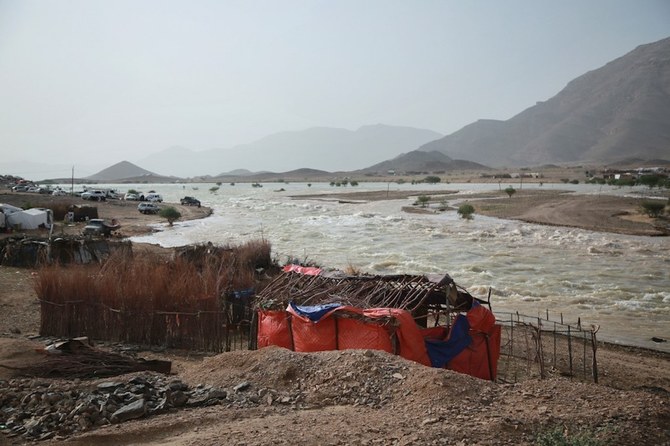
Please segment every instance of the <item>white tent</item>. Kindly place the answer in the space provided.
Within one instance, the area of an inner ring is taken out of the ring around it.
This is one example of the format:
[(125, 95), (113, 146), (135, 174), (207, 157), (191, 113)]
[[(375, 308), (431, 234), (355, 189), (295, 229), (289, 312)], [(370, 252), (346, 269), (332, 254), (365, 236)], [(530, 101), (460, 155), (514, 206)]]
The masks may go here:
[(40, 227), (49, 228), (51, 227), (53, 221), (52, 212), (50, 209), (36, 208), (26, 210), (22, 210), (6, 215), (6, 222), (7, 226), (16, 229), (24, 230), (37, 229)]
[(8, 204), (0, 203), (0, 211), (6, 215), (6, 216), (16, 212), (20, 212), (24, 210), (23, 209)]

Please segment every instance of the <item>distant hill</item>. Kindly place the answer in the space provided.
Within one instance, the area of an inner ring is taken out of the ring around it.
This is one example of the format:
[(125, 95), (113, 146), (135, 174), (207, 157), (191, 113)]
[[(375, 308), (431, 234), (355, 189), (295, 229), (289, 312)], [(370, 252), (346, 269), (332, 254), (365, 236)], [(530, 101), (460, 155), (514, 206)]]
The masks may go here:
[(481, 164), (469, 161), (459, 160), (454, 160), (442, 153), (437, 151), (427, 152), (417, 150), (401, 155), (390, 160), (382, 162), (361, 170), (362, 173), (386, 173), (389, 171), (393, 171), (398, 174), (413, 172), (433, 172), (463, 170), (488, 170), (489, 168)]
[(215, 178), (214, 181), (234, 181), (241, 178), (244, 181), (256, 181), (260, 182), (265, 181), (276, 181), (280, 180), (289, 181), (324, 181), (335, 176), (333, 173), (316, 169), (303, 168), (285, 172), (262, 172), (250, 173), (243, 176), (226, 174)]
[(229, 172), (235, 169), (246, 169), (253, 171), (287, 172), (300, 168), (309, 168), (327, 171), (349, 171), (358, 169), (410, 150), (443, 136), (435, 131), (414, 128), (379, 124), (362, 127), (354, 131), (339, 128), (317, 127), (299, 131), (276, 133), (249, 144), (240, 145), (227, 149), (214, 149), (197, 152), (180, 147), (173, 147), (137, 162), (143, 165), (151, 165), (153, 169), (168, 174), (184, 177), (190, 177), (206, 175), (218, 175), (222, 172)]
[(550, 163), (598, 162), (606, 163), (628, 158), (650, 159), (667, 158), (670, 153), (670, 37), (654, 43), (643, 45), (598, 69), (589, 72), (573, 80), (559, 94), (544, 102), (540, 102), (506, 121), (482, 120), (475, 122), (452, 134), (418, 147), (423, 151), (440, 151), (454, 158), (466, 159), (492, 166), (536, 165)]
[(242, 177), (251, 175), (255, 172), (252, 172), (246, 169), (236, 169), (231, 171), (218, 174), (216, 177), (229, 176), (233, 176)]
[(87, 179), (97, 181), (110, 181), (125, 180), (131, 178), (154, 177), (160, 177), (160, 175), (153, 173), (127, 161), (123, 161), (104, 169), (93, 175), (86, 177)]

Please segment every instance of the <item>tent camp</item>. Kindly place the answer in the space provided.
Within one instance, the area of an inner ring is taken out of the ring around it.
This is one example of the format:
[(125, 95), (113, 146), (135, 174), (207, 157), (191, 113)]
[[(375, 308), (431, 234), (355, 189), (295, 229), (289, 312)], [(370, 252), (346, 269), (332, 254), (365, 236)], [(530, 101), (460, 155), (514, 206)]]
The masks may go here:
[(6, 226), (14, 229), (27, 230), (42, 228), (50, 228), (53, 222), (53, 215), (51, 209), (33, 208), (32, 209), (16, 211), (8, 215), (6, 213)]
[(429, 366), (451, 369), (484, 379), (495, 379), (500, 347), (501, 328), (489, 308), (454, 283), (447, 274), (437, 281), (421, 276), (349, 276), (324, 272), (318, 269), (290, 266), (257, 296), (256, 339), (258, 348), (274, 345), (302, 352), (351, 349), (370, 349), (383, 350)]

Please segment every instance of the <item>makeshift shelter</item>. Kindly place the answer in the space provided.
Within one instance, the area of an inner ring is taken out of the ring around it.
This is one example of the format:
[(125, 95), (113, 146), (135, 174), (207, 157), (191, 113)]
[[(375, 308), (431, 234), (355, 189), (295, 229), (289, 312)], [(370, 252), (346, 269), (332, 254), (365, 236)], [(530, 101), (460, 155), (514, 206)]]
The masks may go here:
[(457, 286), (449, 276), (433, 277), (404, 275), (382, 276), (349, 276), (339, 272), (325, 272), (317, 268), (307, 268), (290, 265), (271, 283), (257, 295), (256, 338), (258, 348), (275, 345), (297, 351), (308, 352), (344, 349), (372, 349), (383, 350), (429, 366), (444, 367), (484, 379), (495, 379), (500, 346), (500, 326), (495, 323), (495, 315), (481, 303), (489, 304), (471, 296), (467, 291)]
[(18, 212), (22, 212), (23, 210), (22, 208), (16, 207), (8, 204), (2, 203), (0, 203), (0, 212), (4, 217), (4, 221), (5, 225), (9, 226), (7, 222), (7, 218), (12, 214)]
[(26, 210), (22, 210), (14, 212), (6, 216), (6, 225), (9, 227), (20, 230), (29, 230), (41, 228), (50, 228), (53, 222), (53, 214), (50, 209), (38, 208), (33, 208)]

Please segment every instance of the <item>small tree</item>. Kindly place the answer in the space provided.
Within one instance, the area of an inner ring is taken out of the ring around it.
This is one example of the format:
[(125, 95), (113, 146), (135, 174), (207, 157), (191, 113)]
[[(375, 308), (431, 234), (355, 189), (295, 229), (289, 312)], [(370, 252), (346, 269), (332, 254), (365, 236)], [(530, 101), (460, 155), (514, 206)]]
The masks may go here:
[(643, 175), (638, 179), (638, 183), (642, 185), (644, 185), (650, 188), (651, 189), (658, 186), (660, 188), (662, 184), (663, 180), (659, 175)]
[(419, 205), (423, 208), (425, 208), (429, 202), (430, 202), (431, 198), (430, 196), (422, 195), (418, 197), (416, 202), (414, 203)]
[(473, 206), (469, 203), (465, 203), (460, 205), (457, 211), (458, 214), (464, 219), (470, 220), (473, 218), (472, 214), (473, 214), (475, 210)]
[(656, 218), (660, 217), (664, 212), (665, 208), (665, 204), (659, 200), (644, 200), (641, 205), (644, 211), (649, 217)]
[(168, 222), (171, 227), (175, 221), (182, 217), (181, 213), (171, 206), (170, 206), (162, 208), (159, 212), (159, 216), (166, 219)]
[(426, 183), (433, 184), (439, 183), (441, 182), (441, 178), (437, 176), (426, 176), (423, 181)]
[(515, 187), (509, 186), (504, 190), (505, 194), (506, 192), (510, 198), (516, 193), (516, 189), (513, 188)]

